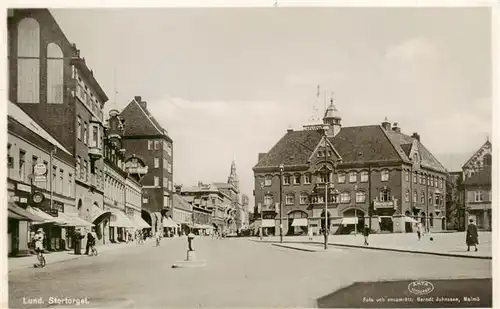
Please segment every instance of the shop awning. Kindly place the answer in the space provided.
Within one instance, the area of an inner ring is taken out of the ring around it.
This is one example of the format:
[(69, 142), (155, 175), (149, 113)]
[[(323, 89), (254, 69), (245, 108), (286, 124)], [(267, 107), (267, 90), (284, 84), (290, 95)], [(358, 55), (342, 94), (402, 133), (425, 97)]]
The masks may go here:
[(131, 220), (134, 224), (135, 223), (136, 228), (140, 229), (145, 228), (151, 228), (151, 227), (142, 217), (138, 216), (133, 216)]
[(37, 208), (29, 206), (25, 210), (32, 214), (40, 217), (43, 218), (43, 222), (37, 222), (33, 224), (36, 224), (54, 223), (63, 225), (67, 222), (65, 220), (58, 217), (54, 217)]
[(111, 218), (109, 226), (113, 227), (130, 228), (134, 228), (136, 227), (134, 223), (122, 212), (118, 210), (111, 210)]
[(208, 229), (213, 230), (214, 228), (214, 227), (210, 225), (205, 224), (203, 225), (205, 229)]
[(25, 217), (22, 216), (17, 214), (10, 210), (8, 210), (8, 218), (10, 219), (14, 219), (22, 221), (32, 221), (29, 218)]
[(163, 227), (171, 228), (175, 227), (179, 226), (178, 225), (175, 221), (170, 218), (168, 218), (164, 217), (163, 220)]
[(273, 219), (265, 219), (263, 220), (262, 221), (262, 227), (266, 227), (264, 228), (271, 227), (275, 227), (275, 220)]
[(342, 224), (357, 224), (358, 222), (358, 217), (346, 217), (342, 218)]
[(64, 224), (64, 226), (75, 227), (90, 227), (95, 225), (81, 218), (79, 218), (77, 214), (71, 214), (67, 213), (59, 212), (58, 216), (60, 217), (58, 218), (65, 220), (67, 224)]
[(295, 227), (307, 227), (308, 225), (308, 219), (306, 218), (295, 218), (297, 219), (293, 219), (293, 221), (292, 226)]
[(418, 221), (413, 218), (406, 216), (404, 218), (405, 223), (406, 222), (415, 223), (419, 223)]
[(20, 217), (24, 219), (19, 219), (17, 220), (22, 220), (33, 221), (34, 223), (39, 222), (44, 223), (45, 219), (41, 217), (31, 213), (13, 203), (8, 203), (8, 218), (18, 219), (16, 217)]
[(94, 222), (100, 217), (103, 215), (111, 213), (110, 211), (106, 211), (102, 209), (95, 205), (92, 205), (91, 212), (92, 223), (93, 222)]

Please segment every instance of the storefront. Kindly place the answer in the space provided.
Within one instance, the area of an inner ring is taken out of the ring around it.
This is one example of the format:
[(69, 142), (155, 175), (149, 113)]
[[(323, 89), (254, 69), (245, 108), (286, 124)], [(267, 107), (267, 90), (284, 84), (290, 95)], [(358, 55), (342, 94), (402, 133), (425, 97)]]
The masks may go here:
[(125, 242), (127, 239), (127, 229), (133, 229), (137, 228), (135, 224), (129, 219), (125, 213), (117, 209), (111, 209), (111, 214), (109, 226), (109, 232), (110, 238), (108, 239), (112, 242)]

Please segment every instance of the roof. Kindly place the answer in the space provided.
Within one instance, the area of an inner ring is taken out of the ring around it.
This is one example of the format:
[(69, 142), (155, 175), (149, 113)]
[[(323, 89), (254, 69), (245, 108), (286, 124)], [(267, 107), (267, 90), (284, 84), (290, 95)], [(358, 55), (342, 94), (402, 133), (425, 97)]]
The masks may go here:
[(342, 163), (356, 163), (369, 162), (392, 161), (402, 160), (400, 155), (389, 141), (385, 133), (383, 128), (378, 125), (373, 125), (369, 126), (358, 126), (342, 128), (338, 134), (334, 137), (329, 139), (330, 141), (342, 157)]
[(473, 174), (472, 176), (465, 180), (464, 184), (470, 186), (478, 185), (476, 186), (485, 185), (491, 185), (492, 179), (492, 172), (491, 167), (489, 168), (484, 168), (480, 170), (480, 171)]
[(12, 118), (27, 128), (31, 131), (44, 139), (53, 145), (57, 146), (60, 149), (70, 155), (73, 155), (52, 136), (37, 123), (26, 113), (16, 104), (10, 101), (9, 100), (8, 107), (8, 116)]
[[(421, 166), (437, 170), (443, 172), (447, 172), (441, 164), (420, 142), (409, 136), (395, 131), (387, 131), (379, 125), (363, 126), (343, 127), (336, 136), (328, 138), (342, 158), (342, 163), (350, 164), (355, 163), (380, 162), (392, 162), (397, 161), (411, 163), (408, 156), (415, 141), (421, 157)], [(321, 130), (301, 130), (299, 131), (289, 131), (276, 143), (274, 147), (260, 159), (254, 168), (275, 167), (282, 163), (286, 165), (295, 165), (306, 164), (317, 145), (321, 140), (323, 133)]]
[(140, 103), (133, 99), (123, 110), (119, 115), (126, 120), (125, 124), (126, 128), (124, 135), (127, 136), (167, 136), (166, 131), (150, 113), (146, 108), (142, 107)]
[(489, 140), (487, 140), (474, 154), (470, 157), (462, 167), (462, 168), (466, 168), (469, 164), (475, 160), (487, 149), (491, 148), (491, 144)]
[(402, 133), (390, 130), (386, 131), (384, 130), (394, 146), (400, 153), (404, 153), (404, 157), (405, 161), (409, 161), (409, 149), (407, 154), (404, 148), (408, 149), (406, 145), (413, 144), (413, 142), (416, 142), (421, 162), (421, 166), (439, 171), (445, 173), (447, 172), (445, 168), (420, 141), (417, 140), (412, 137)]
[(307, 130), (302, 130), (298, 131), (289, 131), (260, 159), (255, 167), (272, 167), (277, 166), (282, 163), (286, 165), (305, 164), (321, 139), (323, 135), (323, 133), (319, 131)]
[(185, 199), (179, 195), (177, 194), (173, 194), (173, 207), (177, 209), (180, 209), (188, 211), (192, 211), (192, 205)]
[(186, 187), (182, 187), (182, 192), (185, 193), (208, 192), (214, 192), (214, 193), (218, 192), (218, 189), (216, 185), (214, 184), (206, 184), (208, 185), (196, 186)]

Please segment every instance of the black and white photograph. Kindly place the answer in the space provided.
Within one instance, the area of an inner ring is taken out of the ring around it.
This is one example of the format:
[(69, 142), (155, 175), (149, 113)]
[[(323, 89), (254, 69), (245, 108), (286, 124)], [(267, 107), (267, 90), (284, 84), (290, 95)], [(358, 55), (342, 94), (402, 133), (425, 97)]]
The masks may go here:
[(494, 10), (491, 6), (446, 7), (428, 6), (301, 6), (274, 0), (260, 6), (136, 6), (52, 7), (39, 3), (33, 7), (5, 7), (5, 108), (6, 176), (5, 215), (3, 308), (493, 308), (493, 256), (498, 244), (495, 182), (497, 173), (494, 90)]

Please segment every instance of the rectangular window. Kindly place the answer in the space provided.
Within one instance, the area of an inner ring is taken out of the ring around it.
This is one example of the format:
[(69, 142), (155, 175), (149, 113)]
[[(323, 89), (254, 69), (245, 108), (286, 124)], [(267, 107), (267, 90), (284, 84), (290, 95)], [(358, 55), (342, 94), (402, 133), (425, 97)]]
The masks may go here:
[(425, 194), (426, 193), (422, 192), (421, 193), (420, 203), (424, 204), (425, 202)]
[(8, 167), (9, 169), (13, 169), (14, 167), (14, 159), (11, 155), (11, 149), (12, 145), (10, 144), (8, 144), (8, 149), (7, 153), (8, 161)]
[(482, 202), (483, 200), (483, 195), (482, 191), (475, 191), (474, 194), (474, 201), (477, 202)]
[(170, 143), (168, 143), (167, 146), (167, 152), (169, 156), (172, 156), (172, 149)]
[(142, 203), (145, 204), (149, 203), (148, 202), (148, 198), (147, 197), (143, 197), (142, 199)]
[(413, 175), (413, 183), (416, 184), (417, 182), (417, 176), (415, 172)]
[(169, 207), (169, 196), (165, 195), (163, 197), (163, 206), (165, 207)]
[(154, 177), (154, 186), (156, 186), (156, 187), (160, 185), (159, 182), (159, 177), (155, 176)]
[(342, 173), (342, 172), (338, 174), (338, 183), (345, 183), (345, 179), (346, 177), (345, 173)]
[(265, 177), (265, 181), (264, 185), (267, 186), (271, 186), (272, 184), (272, 176), (267, 176)]
[(59, 193), (62, 194), (64, 193), (64, 171), (65, 170), (61, 169), (59, 171), (59, 179), (60, 177), (59, 186)]
[(167, 163), (167, 169), (169, 173), (172, 173), (172, 165), (169, 163)]
[(173, 189), (172, 180), (171, 182), (169, 179), (168, 184), (168, 188), (171, 192)]
[(26, 172), (25, 171), (25, 165), (26, 156), (26, 152), (22, 150), (19, 150), (19, 177), (20, 181), (25, 181)]
[(290, 185), (290, 176), (286, 175), (287, 176), (283, 176), (283, 184), (286, 185)]
[(300, 184), (300, 180), (301, 176), (299, 175), (294, 175), (294, 183), (295, 185)]
[(342, 192), (340, 196), (341, 202), (342, 203), (349, 203), (351, 198), (350, 193), (348, 192)]
[(89, 144), (88, 143), (88, 126), (87, 122), (84, 122), (83, 141), (85, 145)]
[(156, 150), (160, 149), (160, 141), (155, 140), (154, 143), (154, 149)]
[(307, 204), (308, 202), (308, 196), (305, 194), (301, 194), (300, 197), (300, 204)]
[(357, 173), (354, 171), (353, 171), (349, 173), (349, 181), (350, 183), (354, 183), (357, 182)]
[(387, 170), (383, 170), (381, 173), (381, 181), (388, 181), (389, 179), (389, 171)]
[(285, 199), (286, 205), (293, 205), (294, 203), (294, 196), (290, 194), (287, 194)]
[(57, 187), (58, 189), (57, 182), (57, 167), (55, 166), (53, 166), (52, 177), (52, 190), (56, 192), (57, 192)]
[(154, 160), (154, 168), (159, 168), (160, 166), (160, 161), (158, 157), (155, 157)]
[(83, 179), (87, 182), (89, 178), (89, 174), (88, 163), (85, 159), (84, 161), (84, 171), (85, 175), (84, 175)]
[[(18, 103), (39, 103), (40, 99), (40, 59), (36, 58), (29, 58), (19, 57), (17, 60), (17, 73), (18, 77), (17, 82), (17, 99)], [(38, 36), (38, 40), (40, 40)]]
[(305, 174), (304, 177), (304, 184), (310, 184), (311, 182), (311, 178), (310, 174)]
[(73, 197), (71, 196), (73, 196), (72, 192), (73, 186), (73, 176), (72, 174), (68, 174), (68, 189), (67, 196)]
[(434, 179), (435, 178), (431, 177), (431, 187), (434, 187)]
[[(30, 174), (33, 174), (34, 172), (34, 168), (37, 163), (38, 159), (38, 157), (34, 155), (32, 156), (32, 160), (31, 164), (32, 163)], [(34, 178), (34, 175), (33, 176)]]
[(405, 171), (405, 181), (407, 181), (408, 183), (409, 179), (409, 171)]
[(92, 142), (91, 146), (95, 147), (99, 147), (98, 136), (98, 127), (93, 125), (92, 128)]
[(152, 140), (148, 140), (148, 150), (152, 150), (153, 148), (153, 141)]
[(75, 173), (76, 173), (76, 177), (81, 179), (82, 177), (81, 162), (80, 164), (81, 160), (81, 157), (79, 156), (77, 156), (76, 164), (76, 168)]
[(362, 173), (361, 171), (361, 182), (368, 182), (368, 173), (367, 171), (363, 171)]

